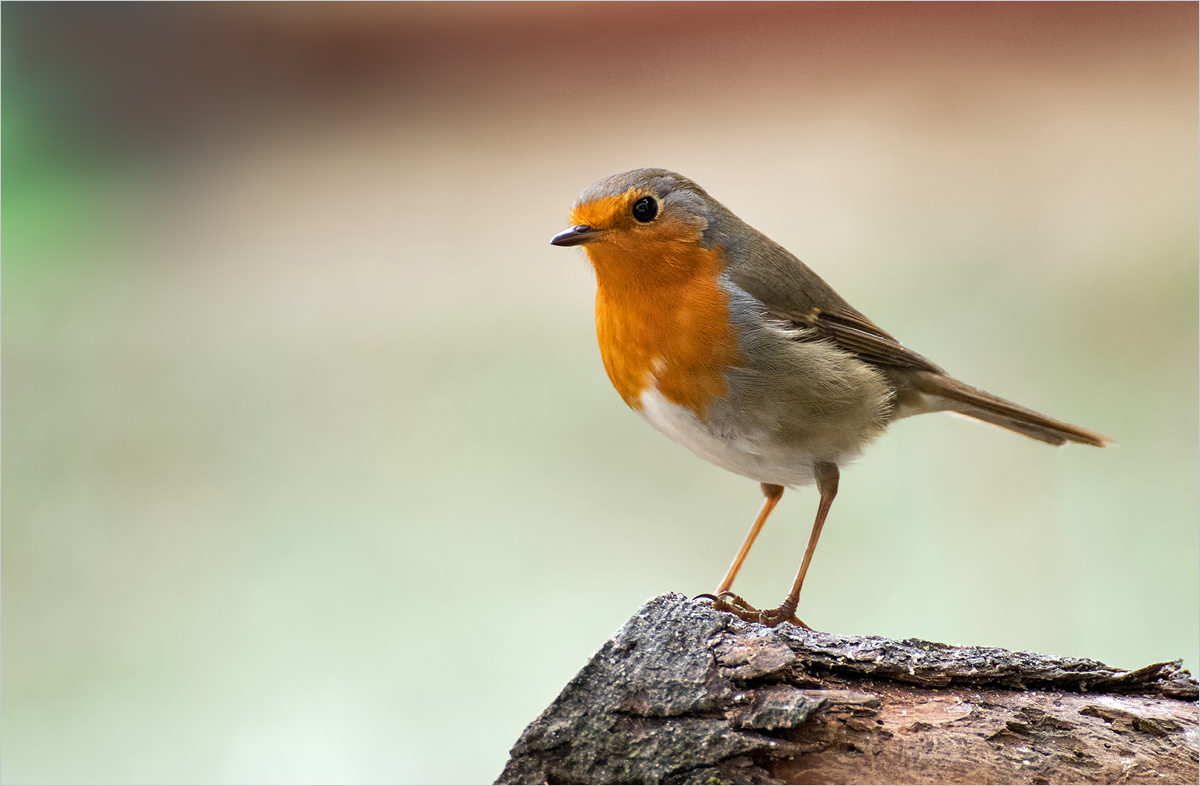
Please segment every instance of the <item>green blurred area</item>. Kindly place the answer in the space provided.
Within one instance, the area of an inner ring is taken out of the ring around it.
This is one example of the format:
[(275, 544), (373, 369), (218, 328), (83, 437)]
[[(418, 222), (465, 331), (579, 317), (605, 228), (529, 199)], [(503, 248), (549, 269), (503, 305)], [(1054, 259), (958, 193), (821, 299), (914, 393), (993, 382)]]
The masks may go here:
[[(806, 586), (800, 615), (816, 628), (1090, 656), (1128, 669), (1178, 657), (1198, 667), (1198, 213), (1195, 7), (869, 7), (566, 7), (263, 7), (140, 18), (135, 10), (12, 14), (6, 3), (3, 99), (3, 766), (6, 782), (490, 782), (522, 729), (642, 600), (663, 591), (708, 592), (723, 573), (760, 503), (757, 485), (708, 466), (644, 426), (608, 386), (594, 341), (591, 273), (581, 255), (548, 246), (576, 193), (597, 178), (637, 166), (667, 166), (694, 178), (746, 220), (793, 250), (878, 324), (970, 383), (1118, 439), (1110, 450), (1055, 449), (950, 415), (901, 421), (845, 474)], [(752, 602), (775, 603), (793, 578), (816, 504), (810, 490), (788, 493), (745, 566), (737, 589)], [(118, 63), (88, 58), (113, 42), (159, 41)], [(587, 31), (564, 45), (546, 30)]]
[[(5, 280), (10, 283), (31, 268), (70, 262), (78, 257), (67, 246), (74, 240), (96, 231), (97, 226), (85, 227), (80, 224), (92, 216), (97, 202), (103, 199), (103, 183), (94, 178), (83, 177), (70, 166), (56, 159), (56, 154), (63, 151), (64, 145), (49, 138), (54, 129), (25, 99), (5, 89), (3, 97), (2, 131), (5, 149), (15, 152), (6, 157), (4, 172), (3, 210), (6, 221), (3, 239)], [(63, 232), (63, 227), (78, 228)]]

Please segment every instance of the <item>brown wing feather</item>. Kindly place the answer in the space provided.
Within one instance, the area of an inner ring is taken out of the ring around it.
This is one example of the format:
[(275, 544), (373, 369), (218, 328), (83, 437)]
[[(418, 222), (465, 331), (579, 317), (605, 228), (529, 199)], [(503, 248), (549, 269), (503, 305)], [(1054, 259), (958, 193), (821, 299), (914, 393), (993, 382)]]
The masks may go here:
[(830, 310), (814, 308), (806, 315), (780, 314), (775, 315), (792, 322), (798, 326), (813, 329), (817, 338), (832, 340), (835, 345), (871, 363), (918, 369), (940, 374), (944, 372), (940, 367), (904, 346), (892, 336), (876, 326), (862, 314), (847, 307)]
[[(831, 340), (835, 345), (869, 363), (943, 373), (934, 363), (905, 347), (851, 306), (814, 272), (783, 247), (728, 214), (720, 217), (735, 224), (736, 233), (749, 237), (748, 246), (741, 252), (726, 256), (726, 271), (732, 282), (763, 303), (771, 316), (805, 329), (797, 339)], [(718, 226), (713, 229), (715, 237), (731, 230)]]

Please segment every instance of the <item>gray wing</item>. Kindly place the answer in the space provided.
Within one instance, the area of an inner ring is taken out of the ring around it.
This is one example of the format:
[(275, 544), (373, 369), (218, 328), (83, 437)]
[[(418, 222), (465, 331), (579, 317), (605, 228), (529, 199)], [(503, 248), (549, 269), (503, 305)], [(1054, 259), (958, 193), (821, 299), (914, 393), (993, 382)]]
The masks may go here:
[(764, 304), (770, 315), (808, 330), (797, 331), (797, 340), (825, 340), (871, 364), (923, 370), (938, 374), (945, 373), (940, 367), (906, 347), (851, 306), (815, 273), (788, 251), (748, 226), (752, 238), (741, 254), (729, 254), (727, 273), (733, 282)]
[(808, 334), (817, 340), (830, 340), (837, 346), (872, 364), (925, 370), (938, 374), (945, 374), (942, 369), (921, 355), (905, 347), (893, 337), (875, 325), (859, 312), (850, 307), (834, 310), (825, 310), (815, 306), (806, 314), (800, 315), (778, 312), (769, 303), (765, 303), (770, 314), (811, 330)]

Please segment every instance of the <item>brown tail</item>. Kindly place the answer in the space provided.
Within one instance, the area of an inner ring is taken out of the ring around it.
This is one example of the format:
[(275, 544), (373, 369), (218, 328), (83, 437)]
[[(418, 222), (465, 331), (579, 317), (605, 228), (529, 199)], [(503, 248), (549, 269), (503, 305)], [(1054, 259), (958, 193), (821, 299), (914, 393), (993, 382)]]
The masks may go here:
[(1017, 432), (1034, 439), (1058, 446), (1069, 442), (1073, 442), (1102, 447), (1114, 441), (1091, 431), (1056, 420), (985, 392), (945, 375), (931, 374), (919, 374), (916, 381), (917, 390), (941, 399), (939, 409), (957, 412)]

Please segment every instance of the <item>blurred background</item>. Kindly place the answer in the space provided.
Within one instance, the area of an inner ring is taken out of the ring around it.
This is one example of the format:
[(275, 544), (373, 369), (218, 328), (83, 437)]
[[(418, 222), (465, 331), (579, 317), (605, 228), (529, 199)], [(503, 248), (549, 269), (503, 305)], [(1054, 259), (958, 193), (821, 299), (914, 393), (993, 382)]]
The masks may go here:
[[(758, 485), (709, 466), (645, 426), (608, 385), (594, 340), (592, 273), (581, 252), (549, 246), (577, 193), (596, 179), (639, 166), (681, 171), (804, 260), (882, 327), (971, 384), (1118, 439), (1118, 447), (1056, 449), (950, 415), (903, 420), (849, 469), (801, 599), (801, 617), (821, 630), (1006, 647), (1096, 658), (1127, 669), (1180, 657), (1195, 672), (1198, 646), (1197, 13), (1196, 4), (374, 4), (3, 4), (3, 772), (8, 783), (491, 782), (519, 734), (613, 631), (650, 595), (713, 589), (760, 505)], [(792, 581), (816, 508), (815, 492), (788, 493), (736, 586), (754, 604), (776, 604)]]

